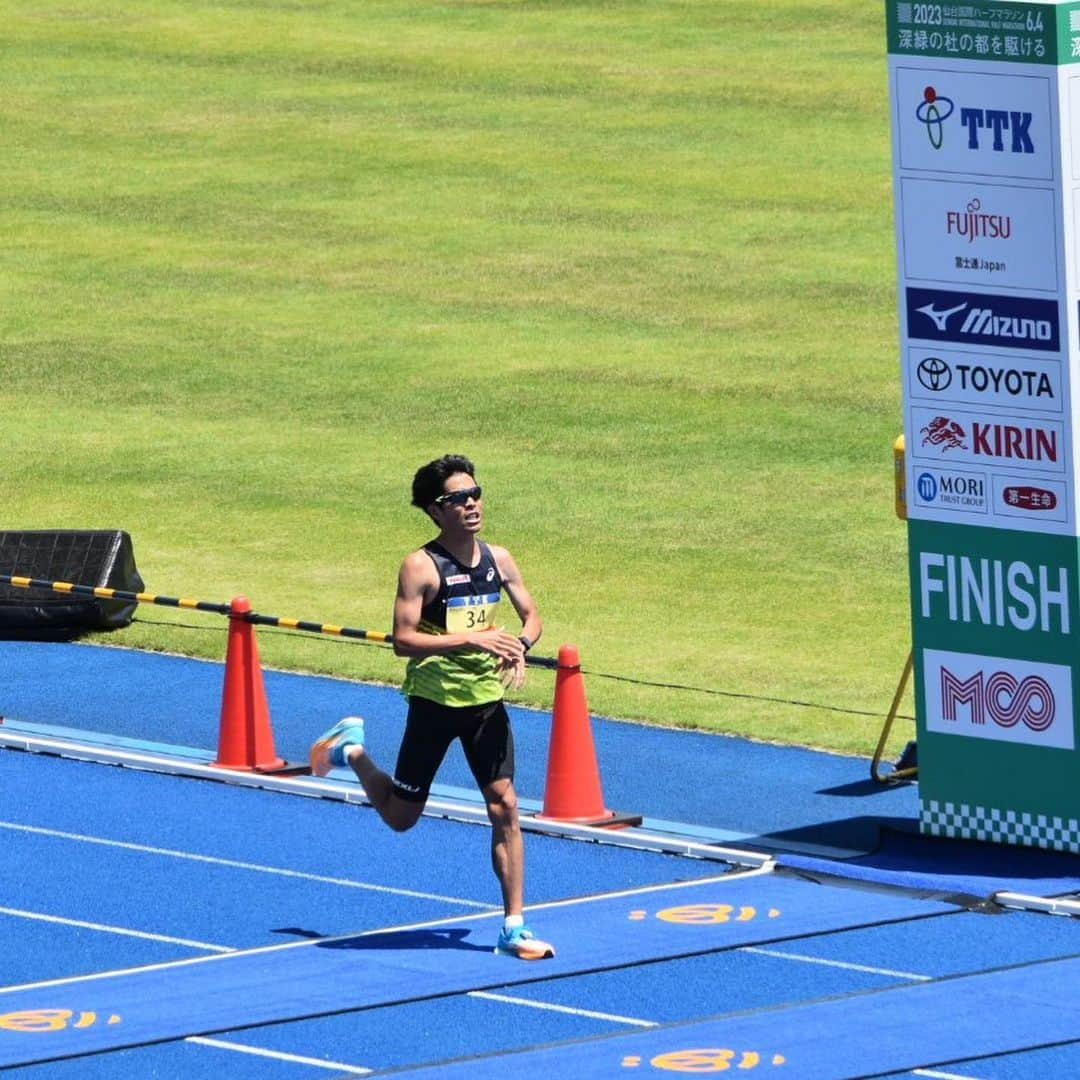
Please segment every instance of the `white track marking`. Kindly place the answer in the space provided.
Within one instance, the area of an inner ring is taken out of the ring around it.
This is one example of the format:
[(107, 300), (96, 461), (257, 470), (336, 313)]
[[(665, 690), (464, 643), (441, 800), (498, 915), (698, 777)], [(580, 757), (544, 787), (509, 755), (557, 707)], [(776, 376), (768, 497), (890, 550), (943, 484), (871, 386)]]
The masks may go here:
[[(26, 984), (0, 987), (0, 994), (90, 981), (152, 971), (184, 967), (242, 957), (316, 946), (325, 946), (363, 936), (419, 929), (427, 929), (486, 919), (502, 918), (502, 910), (483, 913), (457, 916), (324, 938), (238, 950), (230, 954), (194, 958), (113, 970)], [(741, 879), (769, 872), (772, 868), (765, 867), (750, 871), (675, 883), (659, 884), (559, 901), (529, 905), (529, 911), (588, 903), (608, 899), (639, 895), (716, 883), (726, 879)]]
[(658, 1022), (650, 1021), (578, 1008), (537, 1001), (485, 991), (469, 991), (467, 996), (555, 1012), (647, 1028), (659, 1026)]
[(743, 946), (739, 951), (790, 960), (833, 967), (885, 976), (902, 978), (914, 981), (932, 981), (933, 977), (925, 975), (828, 959), (754, 946)]
[(217, 945), (198, 941), (74, 919), (0, 906), (0, 914), (103, 932), (160, 942), (219, 953), (227, 953), (237, 951), (232, 947)]
[(911, 1074), (918, 1076), (933, 1078), (937, 1080), (979, 1080), (977, 1078), (966, 1075), (949, 1073), (926, 1069), (914, 1069)]
[(256, 1047), (207, 1037), (192, 1036), (185, 1039), (186, 1042), (299, 1064), (306, 1065), (344, 1072), (351, 1075), (370, 1075), (374, 1070), (367, 1068)]
[(213, 865), (311, 881), (343, 887), (441, 902), (494, 911), (495, 905), (436, 894), (379, 885), (347, 879), (309, 873), (182, 851), (9, 822), (0, 821), (0, 828), (57, 838)]

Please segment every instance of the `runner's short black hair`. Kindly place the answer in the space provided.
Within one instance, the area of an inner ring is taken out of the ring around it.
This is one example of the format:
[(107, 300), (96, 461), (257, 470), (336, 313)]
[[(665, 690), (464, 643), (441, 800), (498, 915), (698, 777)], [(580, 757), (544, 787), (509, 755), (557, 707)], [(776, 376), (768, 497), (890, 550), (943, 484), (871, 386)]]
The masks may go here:
[(462, 455), (448, 454), (432, 461), (421, 467), (414, 476), (412, 487), (412, 505), (426, 511), (429, 506), (443, 493), (446, 479), (457, 473), (464, 473), (475, 478), (475, 468), (471, 460)]

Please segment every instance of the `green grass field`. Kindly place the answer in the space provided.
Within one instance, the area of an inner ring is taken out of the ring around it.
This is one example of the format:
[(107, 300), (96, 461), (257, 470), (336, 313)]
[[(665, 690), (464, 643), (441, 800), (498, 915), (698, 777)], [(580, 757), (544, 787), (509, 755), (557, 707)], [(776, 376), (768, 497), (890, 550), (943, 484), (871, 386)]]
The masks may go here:
[[(472, 455), (487, 493), (488, 535), (513, 549), (546, 618), (543, 654), (571, 641), (581, 648), (593, 712), (871, 754), (910, 643), (904, 529), (893, 513), (891, 444), (901, 425), (883, 7), (844, 0), (769, 3), (347, 0), (86, 0), (61, 6), (1, 0), (0, 116), (5, 136), (0, 357), (7, 528), (126, 528), (149, 590), (219, 600), (243, 592), (260, 612), (387, 630), (397, 565), (430, 531), (407, 493), (416, 466), (448, 450)], [(259, 631), (264, 664), (396, 683), (402, 663), (378, 646)], [(109, 643), (221, 657), (222, 619), (146, 607)], [(552, 674), (535, 671), (520, 700), (550, 706)], [(711, 691), (679, 691), (599, 676), (605, 673)]]

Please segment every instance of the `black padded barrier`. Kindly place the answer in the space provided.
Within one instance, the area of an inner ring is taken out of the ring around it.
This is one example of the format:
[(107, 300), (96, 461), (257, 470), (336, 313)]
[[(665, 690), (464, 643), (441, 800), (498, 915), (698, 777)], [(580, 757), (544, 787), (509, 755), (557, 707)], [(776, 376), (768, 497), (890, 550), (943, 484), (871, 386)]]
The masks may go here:
[[(131, 537), (127, 532), (115, 530), (33, 530), (0, 532), (0, 572), (13, 576), (140, 592), (145, 586), (136, 568)], [(73, 637), (85, 631), (118, 629), (129, 625), (137, 605), (136, 601), (74, 596), (41, 589), (23, 589), (0, 584), (0, 638), (42, 638)]]

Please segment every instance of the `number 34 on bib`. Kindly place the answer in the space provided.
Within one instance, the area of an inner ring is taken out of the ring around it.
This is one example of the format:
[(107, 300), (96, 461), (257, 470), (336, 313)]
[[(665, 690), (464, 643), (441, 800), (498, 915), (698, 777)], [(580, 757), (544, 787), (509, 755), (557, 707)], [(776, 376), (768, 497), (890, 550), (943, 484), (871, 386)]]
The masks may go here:
[(489, 629), (495, 625), (495, 615), (500, 598), (499, 593), (484, 595), (453, 597), (447, 599), (446, 626), (448, 633), (461, 633)]

